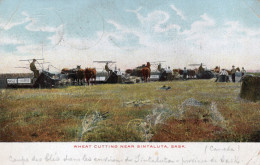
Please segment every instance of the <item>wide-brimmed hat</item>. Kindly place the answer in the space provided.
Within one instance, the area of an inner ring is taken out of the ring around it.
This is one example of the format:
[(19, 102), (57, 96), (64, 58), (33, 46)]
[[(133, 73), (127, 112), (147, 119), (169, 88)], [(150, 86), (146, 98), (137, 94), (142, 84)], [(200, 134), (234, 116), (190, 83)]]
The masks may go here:
[(234, 65), (231, 67), (236, 67)]

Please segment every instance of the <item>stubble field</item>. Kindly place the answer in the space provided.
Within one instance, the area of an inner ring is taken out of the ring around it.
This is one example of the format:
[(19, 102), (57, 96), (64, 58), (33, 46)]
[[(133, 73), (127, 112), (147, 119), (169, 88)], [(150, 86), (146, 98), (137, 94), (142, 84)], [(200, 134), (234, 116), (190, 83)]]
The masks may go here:
[(108, 84), (92, 86), (72, 86), (64, 88), (52, 89), (0, 89), (0, 141), (5, 142), (27, 142), (44, 141), (48, 142), (87, 141), (111, 142), (120, 141), (194, 141), (198, 142), (211, 141), (219, 141), (223, 142), (230, 141), (260, 141), (260, 103), (243, 100), (239, 96), (241, 83), (216, 83), (211, 80), (192, 80), (188, 81), (155, 82), (135, 84)]

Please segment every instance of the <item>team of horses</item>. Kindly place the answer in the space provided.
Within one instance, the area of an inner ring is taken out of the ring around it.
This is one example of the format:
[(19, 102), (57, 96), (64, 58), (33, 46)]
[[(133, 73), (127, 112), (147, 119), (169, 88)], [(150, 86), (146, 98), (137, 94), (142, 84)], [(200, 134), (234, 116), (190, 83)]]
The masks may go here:
[(131, 75), (129, 76), (133, 76), (142, 77), (144, 81), (144, 82), (148, 82), (150, 80), (151, 72), (151, 67), (150, 69), (151, 65), (150, 62), (147, 62), (146, 66), (144, 63), (142, 66), (139, 66), (134, 69), (127, 69), (126, 68), (125, 73)]
[(65, 74), (67, 75), (67, 79), (70, 79), (72, 83), (73, 86), (76, 82), (79, 85), (83, 85), (83, 83), (84, 77), (86, 81), (89, 86), (91, 82), (92, 86), (94, 84), (96, 84), (96, 70), (95, 68), (91, 68), (79, 69), (81, 68), (73, 69), (64, 68), (61, 70), (61, 74)]
[[(190, 78), (195, 78), (196, 74), (198, 73), (198, 69), (195, 69), (191, 70), (193, 69), (188, 69), (187, 72), (187, 77)], [(175, 73), (176, 75), (176, 73), (180, 75), (183, 75), (183, 70), (181, 69), (173, 69), (173, 73)]]
[[(198, 75), (199, 71), (198, 69), (188, 69), (187, 72), (187, 77), (190, 78), (195, 78), (195, 75)], [(216, 74), (219, 74), (221, 71), (220, 66), (216, 66), (214, 69), (210, 70), (212, 72)], [(178, 73), (179, 75), (183, 75), (183, 70), (181, 69), (173, 69), (173, 73)], [(224, 69), (227, 71), (228, 75), (229, 75), (233, 74), (231, 72), (231, 70)], [(238, 68), (237, 66), (236, 71), (238, 71), (239, 73), (240, 69), (239, 66)]]
[[(79, 85), (83, 85), (83, 84), (84, 77), (88, 85), (93, 84), (91, 85), (96, 84), (96, 75), (97, 73), (95, 68), (89, 68), (81, 69), (78, 65), (76, 69), (70, 69), (66, 68), (62, 69), (61, 73), (67, 75), (67, 78), (71, 80), (73, 85), (76, 83)], [(151, 71), (151, 66), (150, 62), (147, 62), (146, 66), (145, 64), (137, 69), (136, 70), (128, 69), (126, 71), (127, 74), (131, 74), (133, 73), (136, 75), (134, 76), (142, 77), (145, 83), (146, 82), (150, 81)], [(191, 78), (192, 79), (199, 75), (201, 71), (198, 70), (200, 69), (188, 69), (187, 72), (187, 78)], [(209, 71), (217, 75), (220, 73), (220, 66), (216, 66), (215, 68)], [(183, 70), (181, 69), (174, 69), (172, 70), (174, 75), (176, 74), (183, 75)], [(229, 73), (227, 74), (231, 75), (231, 71), (226, 69), (225, 70)], [(237, 66), (236, 71), (240, 71), (240, 68), (238, 67)]]

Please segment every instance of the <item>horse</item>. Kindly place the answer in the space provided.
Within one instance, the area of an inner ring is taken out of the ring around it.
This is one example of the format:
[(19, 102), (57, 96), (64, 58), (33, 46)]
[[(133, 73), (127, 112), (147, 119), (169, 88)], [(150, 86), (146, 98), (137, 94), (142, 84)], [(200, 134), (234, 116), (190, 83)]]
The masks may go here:
[(150, 79), (150, 74), (151, 72), (150, 65), (151, 67), (150, 62), (149, 63), (148, 61), (146, 66), (142, 68), (142, 75), (144, 79), (144, 82), (147, 82), (148, 79)]
[(195, 70), (188, 69), (187, 72), (188, 77), (191, 78), (195, 78), (196, 72), (195, 74)]
[(173, 69), (173, 73), (178, 73), (179, 75), (183, 75), (183, 70), (181, 69)]
[(72, 69), (64, 68), (61, 70), (61, 74), (66, 74), (68, 79), (70, 79), (72, 83), (73, 86), (75, 82), (76, 81), (79, 86), (80, 84), (83, 85), (84, 75), (84, 70), (82, 69)]
[(216, 73), (220, 73), (220, 66), (216, 66), (212, 71)]
[(73, 86), (76, 79), (77, 81), (76, 70), (74, 69), (64, 68), (61, 70), (61, 74), (65, 74), (67, 77), (67, 79), (70, 79)]
[(76, 71), (76, 77), (78, 85), (79, 85), (79, 82), (82, 86), (83, 85), (84, 75), (84, 69), (80, 69)]
[[(90, 80), (93, 79), (94, 80), (94, 84), (96, 84), (96, 69), (94, 68), (86, 68), (84, 72), (85, 74), (86, 81), (89, 87)], [(93, 82), (92, 80), (92, 84), (93, 86)]]
[(127, 74), (132, 74), (133, 73), (133, 69), (126, 69), (125, 72)]

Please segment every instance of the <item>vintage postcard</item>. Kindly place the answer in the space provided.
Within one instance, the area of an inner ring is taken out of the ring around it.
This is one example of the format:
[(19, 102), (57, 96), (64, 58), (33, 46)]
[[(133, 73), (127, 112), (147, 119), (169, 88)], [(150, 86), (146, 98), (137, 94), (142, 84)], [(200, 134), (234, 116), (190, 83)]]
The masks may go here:
[(136, 164), (260, 164), (260, 4), (258, 0), (114, 0), (0, 0), (0, 132), (1, 160), (6, 164)]

